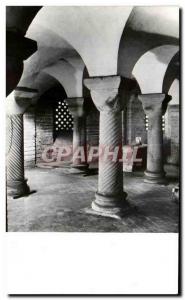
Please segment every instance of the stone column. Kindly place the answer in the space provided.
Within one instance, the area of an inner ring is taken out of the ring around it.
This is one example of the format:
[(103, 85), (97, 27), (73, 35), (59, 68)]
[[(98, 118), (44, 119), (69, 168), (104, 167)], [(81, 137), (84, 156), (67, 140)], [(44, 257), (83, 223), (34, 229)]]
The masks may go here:
[(30, 101), (37, 93), (37, 91), (32, 89), (24, 88), (16, 88), (14, 95), (14, 99), (11, 99), (7, 111), (7, 157), (6, 155), (7, 162), (7, 166), (6, 170), (7, 176), (7, 194), (13, 198), (20, 197), (24, 195), (29, 193), (29, 186), (27, 185), (27, 181), (24, 176), (24, 134), (23, 115), (27, 107), (31, 104)]
[[(84, 109), (84, 98), (77, 97), (79, 98), (70, 98), (66, 99), (66, 101), (68, 105), (69, 110), (73, 117), (73, 159), (71, 167), (76, 169), (83, 170), (81, 171), (88, 169), (87, 156), (86, 133), (86, 113)], [(83, 152), (84, 150), (84, 160), (81, 160), (80, 156), (82, 150)], [(79, 158), (74, 155), (77, 150), (78, 154), (79, 154)], [(78, 148), (79, 150), (81, 152), (78, 152)]]
[(142, 94), (138, 96), (140, 101), (141, 101), (146, 115), (148, 116), (148, 122), (147, 145), (148, 143), (147, 152), (147, 168), (145, 172), (145, 177), (144, 181), (148, 183), (156, 183), (160, 184), (166, 183), (165, 174), (163, 167), (163, 140), (162, 121), (162, 117), (165, 113), (168, 103), (171, 99), (170, 95), (163, 94)]
[(29, 188), (27, 184), (27, 180), (24, 177), (24, 143), (23, 138), (24, 134), (23, 127), (23, 114), (18, 114), (16, 115), (8, 115), (7, 118), (7, 130), (8, 128), (7, 137), (8, 148), (7, 157), (7, 181), (8, 195), (18, 197), (22, 195), (30, 193), (29, 192)]
[[(119, 147), (119, 152), (122, 152), (122, 114), (123, 104), (118, 90), (121, 82), (120, 76), (110, 76), (108, 77), (98, 77), (86, 79), (84, 80), (84, 84), (89, 88), (93, 100), (97, 108), (100, 112), (100, 123), (99, 130), (100, 134), (99, 139), (99, 144), (100, 150), (108, 148), (112, 151)], [(92, 209), (100, 214), (111, 216), (119, 215), (126, 210), (127, 205), (126, 198), (126, 194), (123, 190), (123, 163), (119, 156), (116, 160), (110, 158), (104, 160), (102, 156), (99, 159), (99, 166), (98, 189), (95, 195), (95, 199), (92, 203)]]

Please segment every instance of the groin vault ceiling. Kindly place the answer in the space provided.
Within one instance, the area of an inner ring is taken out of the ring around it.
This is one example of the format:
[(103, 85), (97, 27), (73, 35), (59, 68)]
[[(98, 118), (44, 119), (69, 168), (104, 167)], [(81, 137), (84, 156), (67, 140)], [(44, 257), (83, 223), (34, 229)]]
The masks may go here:
[[(38, 89), (40, 96), (46, 89), (45, 85), (41, 80), (47, 81), (47, 88), (52, 87), (56, 79), (62, 85), (68, 97), (83, 97), (83, 84), (84, 74), (89, 77), (98, 76), (102, 76), (119, 75), (123, 77), (136, 80), (142, 92), (162, 92), (164, 88), (163, 81), (169, 69), (171, 85), (176, 78), (174, 65), (178, 62), (173, 59), (179, 50), (179, 9), (172, 7), (148, 7), (116, 6), (97, 7), (79, 6), (53, 6), (37, 7), (11, 7), (7, 8), (7, 27), (22, 31), (26, 38), (30, 39), (37, 42), (37, 51), (24, 61), (24, 69), (18, 85)], [(171, 62), (172, 68), (168, 67)], [(155, 85), (153, 83), (156, 76)]]

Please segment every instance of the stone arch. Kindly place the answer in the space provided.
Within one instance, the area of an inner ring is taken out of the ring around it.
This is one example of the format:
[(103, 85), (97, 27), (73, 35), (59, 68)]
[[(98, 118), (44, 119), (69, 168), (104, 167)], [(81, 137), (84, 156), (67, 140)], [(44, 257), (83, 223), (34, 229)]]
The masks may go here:
[[(50, 28), (46, 28), (36, 17), (31, 24), (27, 32), (27, 36), (36, 40), (38, 44), (38, 48), (37, 52), (28, 59), (24, 64), (24, 71), (20, 81), (19, 85), (26, 81), (26, 78), (30, 78), (32, 82), (37, 82), (40, 73), (45, 73), (54, 77), (64, 86), (68, 97), (82, 96), (83, 75), (83, 71), (85, 66), (83, 60), (74, 48), (69, 43)], [(68, 76), (71, 80), (66, 80)], [(47, 39), (43, 38), (47, 35)]]
[[(140, 7), (136, 6), (133, 9), (128, 19), (122, 34), (120, 41), (118, 56), (118, 74), (124, 77), (132, 78), (133, 76), (132, 70), (137, 62), (145, 53), (154, 48), (167, 44), (174, 45), (178, 45), (179, 31), (179, 8), (177, 7), (176, 9), (169, 7)], [(169, 22), (173, 24), (172, 29), (169, 33), (169, 28), (168, 26)]]
[(166, 71), (169, 64), (172, 58), (178, 51), (178, 46), (172, 45), (164, 45), (162, 46), (153, 48), (147, 52), (142, 56), (140, 58), (135, 65), (133, 70), (132, 73), (137, 80), (138, 83), (143, 94), (150, 93), (162, 93), (163, 91), (163, 82)]
[(37, 102), (40, 97), (48, 90), (54, 86), (58, 86), (60, 85), (62, 89), (66, 92), (64, 88), (61, 84), (56, 78), (49, 74), (43, 72), (39, 72), (39, 73), (28, 75), (30, 76), (23, 76), (21, 80), (18, 85), (19, 86), (25, 86), (33, 89), (37, 89), (38, 90), (38, 94), (36, 98), (35, 97), (34, 102), (33, 104)]
[[(62, 39), (66, 41), (79, 53), (88, 69), (90, 76), (96, 76), (117, 75), (117, 57), (120, 38), (124, 27), (132, 9), (132, 7), (105, 7), (85, 7), (79, 6), (77, 7), (59, 7), (43, 7), (36, 16), (31, 25), (32, 28), (40, 26), (46, 30), (50, 30), (56, 33)], [(32, 36), (30, 27), (26, 35)], [(48, 19), (51, 21), (48, 23)]]
[(77, 57), (74, 57), (70, 59), (78, 65), (73, 65), (67, 61), (63, 59), (60, 60), (54, 64), (43, 69), (42, 72), (49, 74), (58, 80), (65, 89), (68, 98), (77, 97), (82, 97), (83, 95), (83, 73), (84, 65), (81, 59)]

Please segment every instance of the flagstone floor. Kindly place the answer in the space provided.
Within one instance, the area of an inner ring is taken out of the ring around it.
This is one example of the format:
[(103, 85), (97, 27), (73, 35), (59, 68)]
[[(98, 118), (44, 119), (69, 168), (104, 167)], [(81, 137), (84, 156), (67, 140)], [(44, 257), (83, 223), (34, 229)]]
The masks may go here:
[(95, 169), (90, 171), (88, 176), (78, 173), (73, 174), (70, 168), (39, 168), (27, 169), (26, 174), (32, 193), (28, 196), (17, 199), (7, 198), (7, 230), (11, 232), (26, 232), (30, 231), (37, 232), (178, 232), (179, 210), (178, 204), (173, 201), (171, 195), (171, 191), (178, 181), (178, 171), (173, 167), (168, 166), (166, 169), (169, 182), (168, 186), (163, 186), (143, 183), (143, 172), (124, 173), (124, 184), (125, 190), (128, 194), (128, 201), (137, 208), (120, 220), (111, 218), (87, 214), (84, 209), (90, 208), (97, 186), (98, 175)]

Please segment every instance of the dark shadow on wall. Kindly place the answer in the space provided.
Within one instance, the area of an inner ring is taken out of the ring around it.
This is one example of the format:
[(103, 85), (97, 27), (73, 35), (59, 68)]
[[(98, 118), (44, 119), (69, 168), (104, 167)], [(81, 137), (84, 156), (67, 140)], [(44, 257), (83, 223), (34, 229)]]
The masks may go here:
[(166, 71), (163, 82), (163, 87), (162, 89), (164, 93), (168, 94), (170, 88), (174, 80), (177, 79), (179, 80), (180, 76), (180, 60), (179, 53), (180, 52), (176, 53), (170, 62)]

